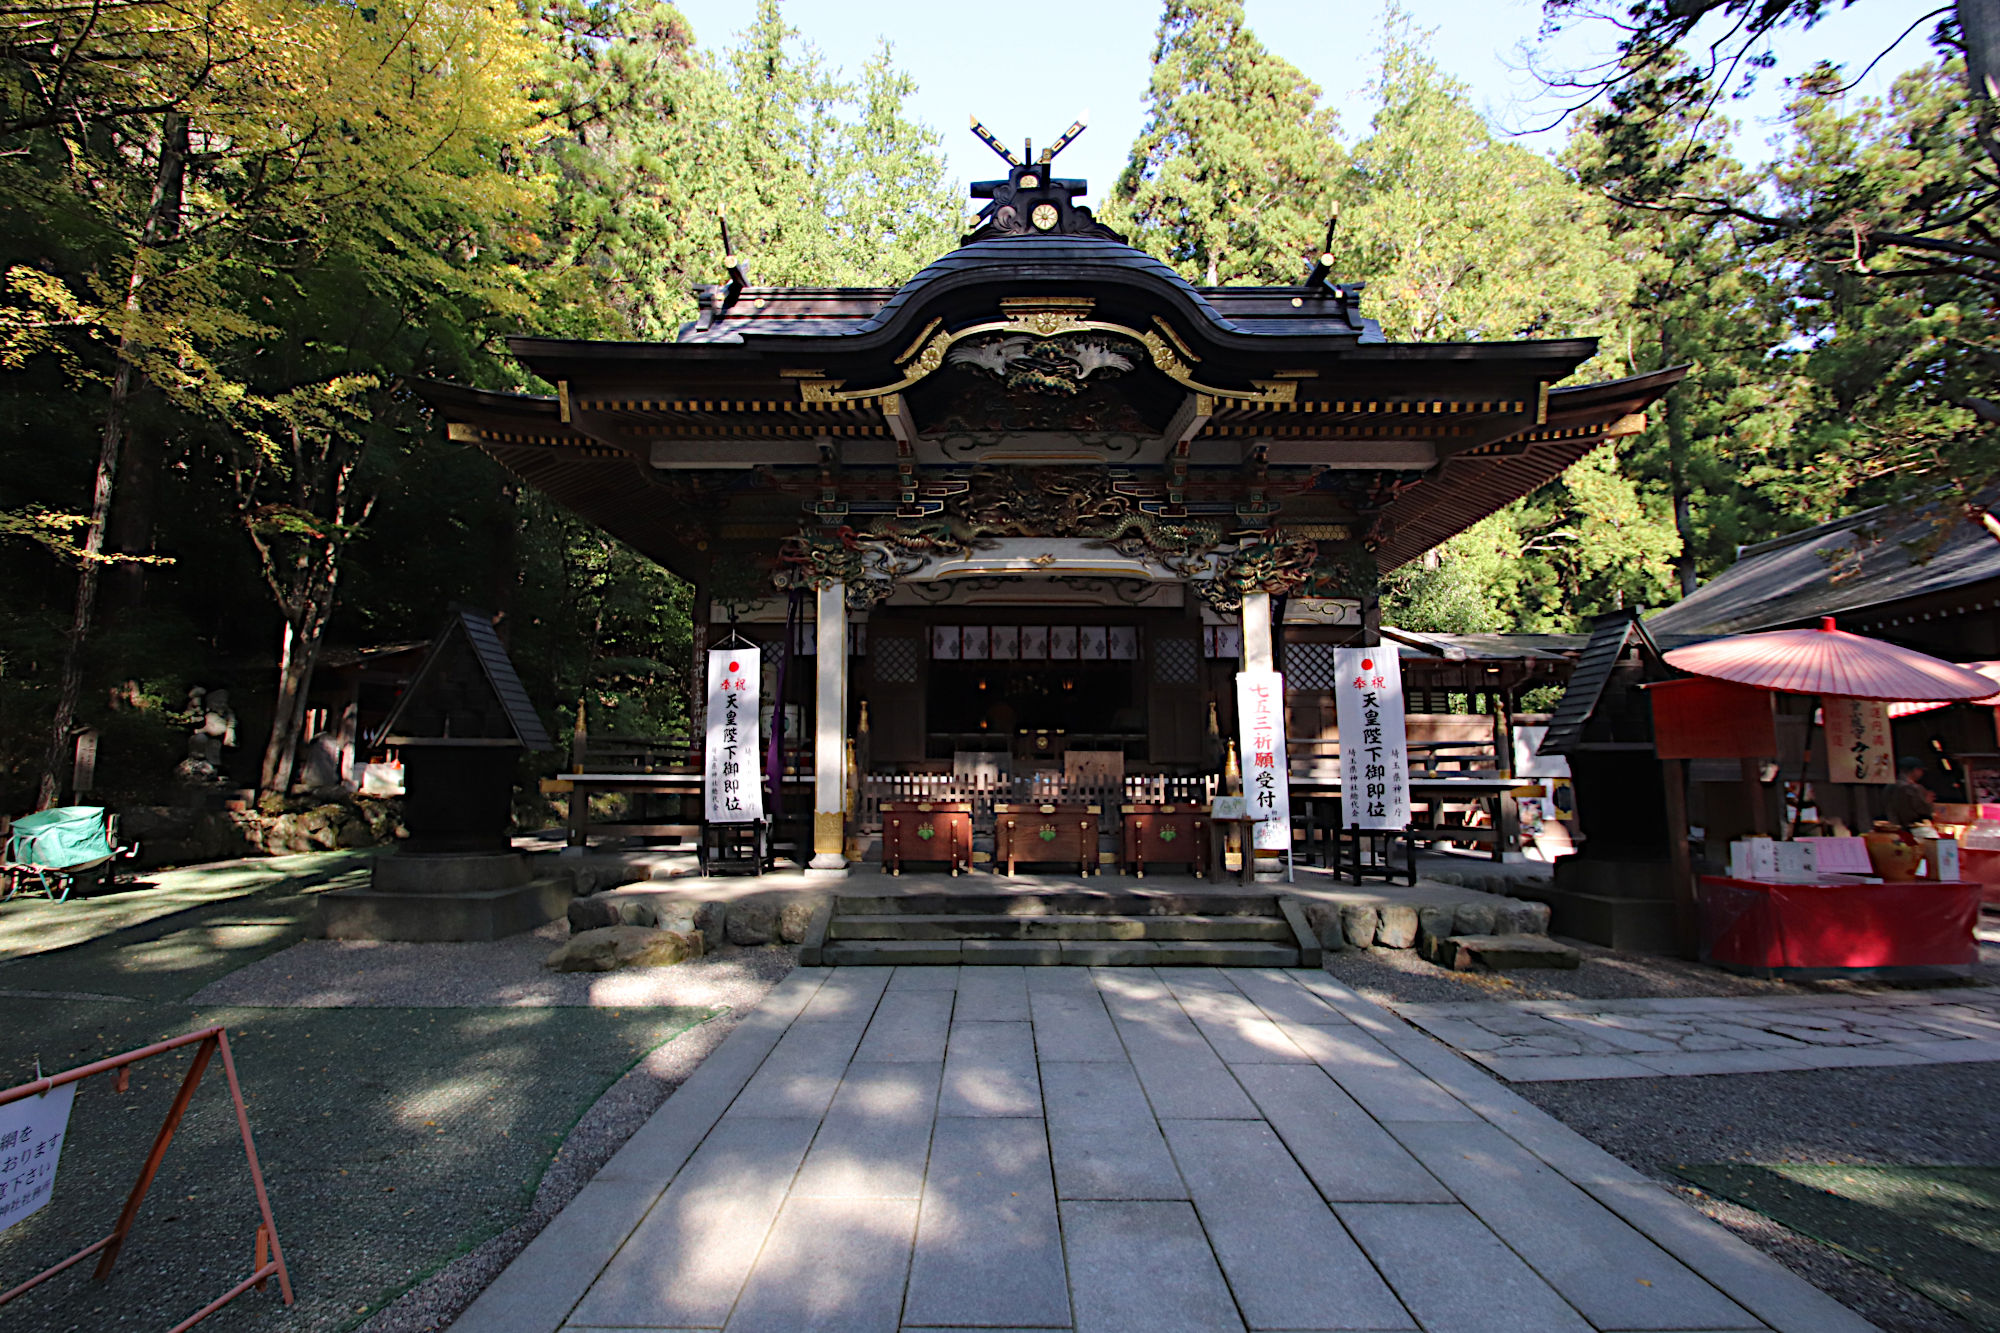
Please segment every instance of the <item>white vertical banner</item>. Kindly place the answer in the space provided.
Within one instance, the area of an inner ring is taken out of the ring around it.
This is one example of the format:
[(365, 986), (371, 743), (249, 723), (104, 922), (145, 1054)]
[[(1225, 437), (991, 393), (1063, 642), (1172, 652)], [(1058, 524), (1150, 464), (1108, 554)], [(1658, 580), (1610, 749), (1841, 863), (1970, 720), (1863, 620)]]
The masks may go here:
[(1254, 844), (1257, 850), (1284, 851), (1290, 847), (1289, 773), (1286, 752), (1282, 674), (1266, 671), (1240, 671), (1236, 675), (1240, 754), (1246, 814), (1262, 821), (1255, 826)]
[(1405, 709), (1399, 659), (1393, 647), (1336, 648), (1337, 679), (1335, 683), (1344, 823), (1366, 829), (1403, 829), (1409, 825), (1410, 805)]
[(707, 691), (707, 738), (704, 780), (706, 819), (713, 823), (747, 823), (763, 818), (759, 708), (761, 677), (760, 649), (739, 646), (711, 650), (708, 654)]

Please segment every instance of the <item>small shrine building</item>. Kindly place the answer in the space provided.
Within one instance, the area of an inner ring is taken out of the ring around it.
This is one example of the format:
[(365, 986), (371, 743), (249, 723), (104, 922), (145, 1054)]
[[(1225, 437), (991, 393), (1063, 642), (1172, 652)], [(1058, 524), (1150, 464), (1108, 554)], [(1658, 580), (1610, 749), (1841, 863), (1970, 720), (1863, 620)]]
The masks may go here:
[(1643, 429), (1645, 408), (1681, 377), (1679, 369), (1598, 384), (1562, 384), (1596, 349), (1595, 339), (1415, 344), (1390, 342), (1364, 313), (1361, 285), (1334, 281), (1323, 262), (1291, 287), (1197, 287), (1096, 220), (1078, 202), (1086, 182), (1053, 176), (1047, 152), (972, 190), (985, 204), (976, 231), (898, 289), (754, 286), (732, 255), (729, 282), (700, 290), (700, 315), (667, 343), (511, 338), (511, 352), (559, 391), (545, 398), (426, 385), (450, 433), (694, 586), (697, 670), (712, 626), (777, 644), (793, 597), (807, 598), (786, 714), (796, 720), (788, 751), (812, 777), (814, 868), (846, 866), (851, 761), (865, 780), (987, 771), (1040, 774), (1045, 788), (1111, 767), (1172, 782), (1217, 775), (1233, 725), (1236, 670), (1284, 669), (1290, 735), (1309, 752), (1333, 738), (1332, 647), (1379, 642), (1378, 579), (1552, 479), (1608, 439)]

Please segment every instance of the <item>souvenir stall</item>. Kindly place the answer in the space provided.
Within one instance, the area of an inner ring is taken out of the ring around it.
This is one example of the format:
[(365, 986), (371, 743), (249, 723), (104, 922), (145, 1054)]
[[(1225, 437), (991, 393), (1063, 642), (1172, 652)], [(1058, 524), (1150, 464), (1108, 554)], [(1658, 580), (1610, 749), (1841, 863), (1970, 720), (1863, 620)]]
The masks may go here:
[[(1776, 700), (1800, 695), (1809, 701), (1800, 768), (1801, 807), (1787, 812), (1776, 837), (1750, 836), (1731, 843), (1729, 872), (1699, 876), (1696, 900), (1701, 958), (1719, 966), (1762, 974), (1955, 967), (1976, 962), (1980, 886), (1960, 877), (1958, 844), (1926, 820), (1853, 830), (1804, 821), (1808, 780), (1824, 789), (1857, 782), (1887, 787), (1897, 775), (1887, 713), (1890, 702), (1967, 700), (1992, 693), (1992, 681), (1977, 673), (1917, 652), (1838, 630), (1828, 617), (1819, 628), (1732, 636), (1666, 652), (1665, 662), (1689, 677), (1649, 685), (1659, 757), (1666, 761), (1739, 759), (1753, 799), (1762, 800), (1763, 771), (1781, 754)], [(1669, 790), (1669, 815), (1682, 808)], [(1686, 840), (1684, 812), (1675, 835)]]

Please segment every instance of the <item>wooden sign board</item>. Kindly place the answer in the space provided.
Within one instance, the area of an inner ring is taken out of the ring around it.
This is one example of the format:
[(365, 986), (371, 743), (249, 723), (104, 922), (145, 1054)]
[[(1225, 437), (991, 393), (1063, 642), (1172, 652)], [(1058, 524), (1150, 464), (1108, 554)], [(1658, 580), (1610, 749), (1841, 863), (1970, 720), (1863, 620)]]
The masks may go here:
[(1742, 758), (1775, 758), (1778, 752), (1772, 693), (1753, 687), (1701, 677), (1655, 683), (1645, 688), (1653, 709), (1655, 745), (1661, 759)]
[(1822, 704), (1826, 739), (1828, 774), (1831, 782), (1857, 784), (1889, 784), (1895, 781), (1893, 745), (1886, 702), (1842, 697), (1826, 697)]

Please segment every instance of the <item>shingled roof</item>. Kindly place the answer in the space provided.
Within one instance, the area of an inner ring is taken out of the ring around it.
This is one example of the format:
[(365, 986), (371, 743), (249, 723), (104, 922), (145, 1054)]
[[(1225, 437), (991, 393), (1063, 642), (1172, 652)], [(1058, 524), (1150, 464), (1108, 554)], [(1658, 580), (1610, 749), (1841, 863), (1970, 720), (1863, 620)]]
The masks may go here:
[(2000, 543), (1981, 523), (1965, 517), (1956, 502), (1942, 502), (1912, 511), (1880, 507), (1740, 550), (1738, 561), (1681, 602), (1650, 617), (1646, 627), (1657, 638), (1689, 641), (1808, 624), (1823, 616), (1846, 614), (2000, 579)]
[(1550, 717), (1548, 729), (1539, 746), (1538, 754), (1566, 755), (1583, 742), (1584, 731), (1627, 647), (1636, 642), (1657, 657), (1658, 650), (1640, 619), (1641, 609), (1627, 609), (1597, 617), (1566, 691)]
[(529, 750), (546, 751), (554, 747), (488, 616), (462, 607), (454, 611), (373, 740), (379, 745), (444, 740), (514, 740)]

